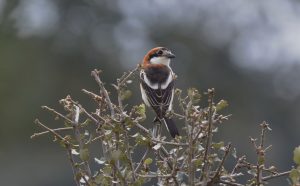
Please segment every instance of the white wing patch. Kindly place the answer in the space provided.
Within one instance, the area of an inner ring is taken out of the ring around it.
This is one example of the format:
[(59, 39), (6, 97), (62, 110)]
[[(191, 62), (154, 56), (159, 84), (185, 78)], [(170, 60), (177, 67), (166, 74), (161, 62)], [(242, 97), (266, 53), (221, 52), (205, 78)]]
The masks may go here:
[(142, 97), (143, 100), (146, 105), (146, 106), (150, 107), (151, 106), (147, 98), (147, 96), (144, 89), (143, 88), (141, 84), (140, 85), (140, 86)]
[[(147, 77), (144, 71), (142, 70), (141, 69), (140, 76), (141, 78), (143, 75), (143, 79), (147, 85), (153, 89), (158, 89), (159, 85), (158, 87), (158, 83), (151, 83), (149, 79)], [(162, 83), (161, 86), (162, 89), (166, 89), (170, 83), (171, 82), (173, 81), (174, 74), (172, 70), (171, 70), (169, 74), (168, 79), (167, 78), (166, 82)]]
[(171, 111), (173, 107), (173, 103), (174, 93), (174, 89), (172, 89), (171, 98), (170, 105), (169, 103), (168, 111)]
[(173, 75), (172, 70), (169, 74), (168, 78), (165, 83), (162, 83), (161, 86), (162, 89), (166, 89), (170, 83), (173, 79)]
[(153, 89), (158, 89), (158, 83), (151, 83), (150, 81), (147, 77), (144, 71), (142, 70), (141, 69), (140, 76), (143, 80), (144, 80), (147, 85)]

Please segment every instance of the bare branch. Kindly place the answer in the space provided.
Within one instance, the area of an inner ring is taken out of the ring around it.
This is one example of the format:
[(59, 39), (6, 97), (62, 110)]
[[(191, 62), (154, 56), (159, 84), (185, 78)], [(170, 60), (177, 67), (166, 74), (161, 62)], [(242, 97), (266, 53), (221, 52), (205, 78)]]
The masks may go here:
[(217, 179), (218, 181), (221, 173), (222, 168), (224, 165), (226, 159), (231, 149), (231, 144), (229, 144), (225, 147), (225, 151), (222, 159), (221, 162), (218, 167), (215, 174), (212, 178), (210, 182), (209, 181), (208, 186), (209, 184), (213, 184)]
[(144, 162), (149, 152), (149, 148), (147, 148), (147, 149), (143, 156), (138, 164), (139, 165), (135, 168), (134, 172), (137, 173), (137, 172), (141, 166)]
[[(40, 133), (34, 133), (30, 138), (32, 139), (39, 136), (49, 133), (51, 131), (46, 130), (48, 131), (38, 132)], [(51, 129), (56, 132), (59, 131), (71, 130), (74, 128), (72, 127), (63, 127), (65, 128), (61, 128)]]
[(262, 178), (262, 181), (266, 181), (271, 179), (284, 176), (289, 175), (291, 171), (285, 171), (287, 172), (278, 173), (273, 175), (267, 176)]
[(62, 114), (51, 108), (47, 106), (42, 106), (42, 109), (44, 109), (53, 113), (57, 116), (58, 116), (63, 119), (70, 123), (70, 124), (74, 124), (73, 121), (68, 118)]
[[(84, 146), (85, 144), (81, 136), (79, 125), (79, 121), (80, 109), (79, 107), (75, 105), (74, 108), (75, 108), (73, 114), (73, 121), (74, 125), (73, 126), (74, 130), (74, 134), (75, 138), (77, 141), (79, 145), (80, 152), (83, 152), (84, 150)], [(91, 170), (89, 164), (87, 160), (83, 160), (84, 168), (88, 177), (91, 178), (92, 176)]]
[(209, 109), (208, 116), (208, 121), (209, 119), (208, 126), (208, 134), (205, 148), (204, 159), (204, 164), (202, 170), (202, 174), (200, 180), (203, 181), (209, 174), (209, 165), (208, 158), (210, 154), (211, 145), (212, 139), (212, 128), (213, 122), (212, 124), (213, 118), (213, 103), (214, 93), (214, 89), (209, 89), (208, 92), (208, 96), (209, 96), (208, 100), (209, 104), (208, 109)]
[(72, 144), (63, 137), (55, 131), (52, 129), (43, 124), (37, 119), (36, 118), (35, 123), (41, 126), (45, 129), (51, 133), (56, 137), (62, 141), (67, 144)]
[(99, 71), (95, 69), (95, 70), (92, 71), (91, 74), (95, 79), (99, 86), (101, 91), (103, 94), (109, 107), (111, 114), (112, 118), (116, 117), (115, 116), (115, 113), (114, 108), (109, 96), (107, 91), (106, 88), (105, 88), (103, 83), (100, 79), (99, 75), (100, 71)]

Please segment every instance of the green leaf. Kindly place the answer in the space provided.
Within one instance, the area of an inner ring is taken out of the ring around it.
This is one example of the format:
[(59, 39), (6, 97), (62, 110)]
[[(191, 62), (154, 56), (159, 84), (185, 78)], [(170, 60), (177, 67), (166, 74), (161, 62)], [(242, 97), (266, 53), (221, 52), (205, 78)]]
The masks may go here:
[(138, 120), (141, 121), (145, 120), (146, 118), (146, 113), (145, 115), (146, 109), (144, 104), (139, 104), (141, 105), (135, 106), (133, 107), (132, 112), (136, 115)]
[(132, 92), (129, 90), (124, 90), (126, 91), (122, 91), (121, 94), (121, 100), (125, 100), (131, 97), (132, 96)]
[(228, 106), (228, 102), (225, 100), (220, 100), (218, 104), (217, 102), (216, 109), (216, 111), (219, 111), (227, 107)]
[(263, 156), (259, 156), (258, 160), (258, 164), (261, 165), (263, 165), (265, 161), (265, 157)]
[(126, 125), (127, 126), (131, 128), (131, 126), (132, 128), (134, 124), (131, 118), (130, 117), (126, 117), (124, 120), (124, 121)]
[(85, 120), (81, 125), (83, 128), (83, 126), (87, 126), (93, 122), (90, 121), (93, 121), (89, 119), (89, 118)]
[(300, 146), (299, 146), (295, 148), (294, 153), (293, 159), (296, 164), (299, 165), (300, 165)]
[(160, 143), (159, 143), (152, 147), (154, 150), (157, 150), (161, 148), (162, 144)]
[(138, 106), (137, 109), (136, 113), (140, 116), (143, 117), (145, 117), (145, 111), (146, 113), (145, 109), (145, 105), (143, 104), (142, 104)]
[(202, 158), (197, 158), (199, 159), (193, 159), (192, 162), (196, 167), (200, 167), (202, 164), (203, 163)]
[(187, 90), (188, 94), (188, 95), (193, 104), (196, 104), (200, 101), (201, 95), (197, 89), (195, 88), (191, 88)]
[(83, 148), (85, 149), (80, 149), (80, 153), (79, 151), (80, 155), (80, 159), (83, 161), (88, 161), (89, 159), (89, 152), (87, 148)]
[(150, 158), (147, 158), (144, 162), (144, 164), (149, 165), (154, 161)]
[(296, 169), (292, 169), (289, 175), (290, 178), (293, 182), (294, 183), (296, 184), (298, 182), (300, 175), (299, 171)]
[(116, 161), (119, 160), (120, 157), (122, 152), (119, 150), (115, 150), (117, 151), (113, 151), (111, 155), (111, 158)]
[(224, 142), (222, 141), (218, 143), (214, 143), (213, 142), (212, 147), (216, 149), (220, 149), (220, 148), (224, 147)]
[(150, 141), (150, 139), (143, 136), (140, 134), (138, 133), (132, 136), (133, 137), (134, 137), (137, 144), (142, 145), (149, 145)]

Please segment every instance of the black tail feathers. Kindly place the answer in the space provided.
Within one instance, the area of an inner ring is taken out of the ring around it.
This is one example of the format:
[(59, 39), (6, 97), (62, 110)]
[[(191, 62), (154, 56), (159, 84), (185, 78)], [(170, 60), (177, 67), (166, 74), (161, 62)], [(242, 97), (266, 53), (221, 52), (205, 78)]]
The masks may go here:
[(180, 136), (177, 128), (173, 120), (169, 118), (164, 117), (166, 118), (164, 118), (165, 124), (171, 136), (174, 138), (177, 136)]

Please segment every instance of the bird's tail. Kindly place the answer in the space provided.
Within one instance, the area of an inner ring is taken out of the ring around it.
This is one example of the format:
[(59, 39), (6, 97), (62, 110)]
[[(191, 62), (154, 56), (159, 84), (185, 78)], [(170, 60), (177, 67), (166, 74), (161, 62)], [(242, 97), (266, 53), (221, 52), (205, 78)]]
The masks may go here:
[(179, 136), (179, 133), (177, 128), (173, 120), (169, 118), (166, 117), (163, 119), (166, 126), (171, 136), (174, 138), (177, 136)]

